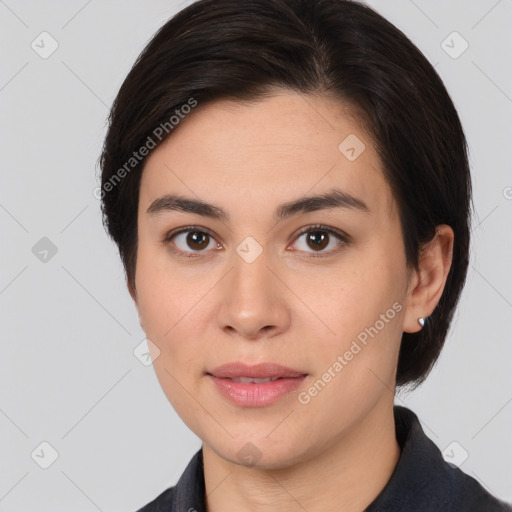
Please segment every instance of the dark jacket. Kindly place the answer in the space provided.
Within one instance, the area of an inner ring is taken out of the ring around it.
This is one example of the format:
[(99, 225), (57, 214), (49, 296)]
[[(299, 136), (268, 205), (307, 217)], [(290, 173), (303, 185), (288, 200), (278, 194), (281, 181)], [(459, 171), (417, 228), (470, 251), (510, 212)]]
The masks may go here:
[[(415, 413), (408, 408), (394, 405), (396, 436), (401, 449), (401, 453), (398, 463), (385, 487), (364, 512), (512, 512), (512, 506), (494, 497), (485, 490), (478, 481), (445, 461), (440, 450), (425, 434)], [(204, 482), (202, 448), (193, 457), (176, 485), (166, 490), (137, 512), (205, 512)], [(512, 483), (512, 473), (510, 477)]]

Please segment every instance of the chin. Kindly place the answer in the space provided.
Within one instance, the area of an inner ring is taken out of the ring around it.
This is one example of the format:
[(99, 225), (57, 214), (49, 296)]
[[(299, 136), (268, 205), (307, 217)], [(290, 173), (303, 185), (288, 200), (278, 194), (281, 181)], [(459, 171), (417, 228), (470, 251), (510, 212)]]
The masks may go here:
[(228, 445), (220, 446), (210, 445), (212, 450), (220, 457), (228, 462), (251, 469), (270, 470), (285, 469), (307, 459), (307, 453), (305, 452), (303, 443), (298, 443), (298, 446), (294, 446), (293, 443), (284, 444), (280, 438), (272, 441), (268, 438), (252, 438), (249, 436), (241, 436), (239, 439), (230, 441)]

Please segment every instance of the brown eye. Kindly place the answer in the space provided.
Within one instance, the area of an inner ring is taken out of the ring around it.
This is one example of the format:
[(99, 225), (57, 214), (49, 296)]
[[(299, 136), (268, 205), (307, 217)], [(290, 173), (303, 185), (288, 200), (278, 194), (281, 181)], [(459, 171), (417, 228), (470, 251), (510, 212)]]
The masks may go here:
[(340, 246), (349, 245), (351, 239), (348, 235), (333, 229), (319, 225), (320, 226), (310, 226), (302, 230), (295, 242), (295, 249), (313, 256), (328, 256), (334, 253)]
[(208, 234), (197, 231), (189, 231), (186, 237), (186, 243), (189, 248), (196, 250), (200, 250), (206, 248), (208, 244), (210, 238)]
[(325, 248), (328, 244), (329, 240), (329, 235), (324, 231), (313, 231), (308, 233), (307, 232), (306, 242), (308, 246), (315, 250), (321, 250)]
[(206, 253), (208, 249), (211, 249), (219, 246), (211, 235), (198, 229), (187, 228), (169, 235), (164, 239), (164, 243), (175, 246), (177, 249), (171, 248), (176, 252), (182, 253), (186, 256), (194, 256), (194, 253)]

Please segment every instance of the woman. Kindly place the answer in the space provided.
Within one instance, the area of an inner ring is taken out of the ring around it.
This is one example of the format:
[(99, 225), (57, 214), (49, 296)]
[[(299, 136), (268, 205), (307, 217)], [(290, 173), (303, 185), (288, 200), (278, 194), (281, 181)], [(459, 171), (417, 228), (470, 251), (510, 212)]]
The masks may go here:
[(438, 448), (426, 437), (414, 412), (393, 404), (396, 386), (419, 386), (438, 359), (464, 283), (468, 265), (471, 183), (464, 135), (455, 107), (435, 70), (406, 36), (370, 8), (349, 0), (202, 0), (185, 8), (159, 30), (135, 63), (114, 102), (102, 156), (102, 203), (105, 225), (118, 247), (160, 384), (178, 415), (203, 442), (175, 487), (168, 488), (139, 511), (319, 510), (368, 511), (500, 511), (512, 509), (459, 469), (445, 462)]

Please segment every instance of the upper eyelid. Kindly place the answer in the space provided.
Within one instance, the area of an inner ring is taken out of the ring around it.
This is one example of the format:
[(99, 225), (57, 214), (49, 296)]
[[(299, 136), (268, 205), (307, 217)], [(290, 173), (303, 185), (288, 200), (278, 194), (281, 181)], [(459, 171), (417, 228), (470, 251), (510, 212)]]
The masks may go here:
[(192, 231), (200, 232), (201, 233), (205, 233), (212, 237), (216, 239), (216, 237), (209, 229), (198, 226), (186, 226), (181, 228), (177, 228), (176, 230), (172, 230), (164, 235), (163, 242), (168, 241), (176, 235)]
[(331, 233), (343, 239), (350, 239), (350, 236), (342, 230), (332, 227), (325, 225), (318, 224), (310, 225), (300, 229), (298, 233), (295, 235), (296, 237), (306, 233), (316, 231), (314, 230), (321, 231), (326, 231)]

